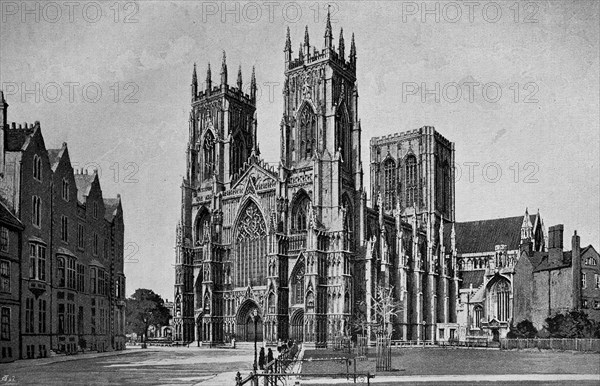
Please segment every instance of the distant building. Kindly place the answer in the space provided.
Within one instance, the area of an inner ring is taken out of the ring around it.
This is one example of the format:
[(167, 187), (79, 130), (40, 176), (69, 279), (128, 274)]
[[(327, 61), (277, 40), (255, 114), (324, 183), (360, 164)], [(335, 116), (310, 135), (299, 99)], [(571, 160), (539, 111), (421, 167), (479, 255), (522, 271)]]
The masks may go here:
[(592, 246), (581, 249), (579, 236), (575, 232), (571, 239), (571, 250), (567, 251), (563, 246), (563, 225), (557, 225), (549, 228), (548, 235), (548, 249), (543, 251), (537, 251), (533, 249), (531, 243), (524, 243), (521, 249), (521, 255), (515, 267), (516, 277), (514, 284), (514, 320), (515, 324), (524, 319), (530, 320), (538, 329), (542, 327), (546, 318), (553, 315), (579, 309), (595, 320), (600, 321), (600, 268), (598, 254)]
[(520, 256), (520, 247), (523, 242), (531, 242), (533, 250), (545, 250), (546, 240), (544, 223), (540, 214), (530, 215), (527, 210), (523, 216), (455, 223), (457, 256), (461, 278), (460, 293), (457, 308), (458, 320), (461, 326), (460, 339), (484, 338), (495, 339), (504, 338), (508, 332), (514, 314), (513, 305), (514, 296), (513, 285), (516, 264)]
[(20, 258), (19, 271), (11, 270), (11, 295), (19, 295), (20, 313), (10, 313), (11, 327), (17, 319), (18, 329), (11, 329), (10, 336), (19, 336), (20, 342), (17, 353), (13, 351), (13, 358), (35, 358), (47, 356), (50, 350), (58, 352), (72, 352), (83, 348), (100, 351), (124, 348), (124, 311), (125, 277), (123, 271), (123, 215), (120, 197), (104, 200), (97, 173), (73, 172), (66, 143), (59, 149), (46, 149), (39, 122), (20, 125), (7, 123), (7, 103), (0, 91), (1, 120), (0, 125), (0, 199), (7, 210), (15, 215), (23, 225), (18, 253)]

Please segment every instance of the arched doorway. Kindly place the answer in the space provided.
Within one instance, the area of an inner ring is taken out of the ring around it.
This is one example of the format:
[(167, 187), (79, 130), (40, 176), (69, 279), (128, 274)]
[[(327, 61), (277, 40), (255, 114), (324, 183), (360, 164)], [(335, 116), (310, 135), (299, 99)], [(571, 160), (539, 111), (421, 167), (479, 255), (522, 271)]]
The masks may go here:
[(295, 340), (300, 342), (303, 341), (304, 321), (304, 313), (303, 309), (298, 309), (292, 314), (290, 322), (290, 339)]
[(242, 304), (238, 310), (236, 320), (236, 340), (250, 342), (259, 341), (263, 341), (263, 322), (258, 305), (253, 300), (247, 300)]

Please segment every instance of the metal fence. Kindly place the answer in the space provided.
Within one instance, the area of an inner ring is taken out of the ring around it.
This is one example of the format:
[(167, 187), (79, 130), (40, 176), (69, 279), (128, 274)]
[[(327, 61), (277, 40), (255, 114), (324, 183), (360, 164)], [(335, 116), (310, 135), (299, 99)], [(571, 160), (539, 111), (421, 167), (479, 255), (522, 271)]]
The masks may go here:
[(361, 335), (357, 336), (356, 350), (356, 354), (358, 358), (362, 359), (367, 357), (368, 353), (368, 340), (367, 336), (359, 336)]
[(391, 339), (388, 337), (377, 337), (376, 346), (377, 350), (376, 363), (376, 371), (391, 371)]
[(563, 339), (559, 338), (539, 339), (500, 339), (500, 345), (501, 349), (525, 349), (532, 348), (552, 350), (568, 350), (575, 351), (600, 352), (600, 339)]

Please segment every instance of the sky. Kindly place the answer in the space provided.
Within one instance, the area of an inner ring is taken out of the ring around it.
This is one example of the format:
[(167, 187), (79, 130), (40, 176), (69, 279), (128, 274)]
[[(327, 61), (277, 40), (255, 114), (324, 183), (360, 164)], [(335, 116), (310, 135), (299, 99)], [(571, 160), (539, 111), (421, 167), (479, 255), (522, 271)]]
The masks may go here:
[(302, 2), (118, 1), (28, 2), (0, 0), (0, 86), (9, 102), (8, 121), (25, 122), (40, 121), (47, 148), (57, 148), (66, 141), (75, 168), (98, 169), (105, 198), (121, 193), (125, 220), (125, 270), (128, 294), (139, 288), (151, 288), (166, 298), (173, 298), (175, 228), (180, 216), (181, 182), (184, 177), (192, 69), (197, 62), (199, 80), (204, 82), (207, 63), (212, 63), (213, 82), (218, 82), (222, 51), (226, 50), (230, 84), (235, 81), (240, 64), (246, 88), (254, 65), (258, 86), (258, 140), (263, 159), (276, 165), (279, 157), (279, 125), (283, 108), (282, 93), (286, 26), (290, 28), (295, 56), (307, 25), (312, 45), (322, 49), (327, 5), (331, 11), (335, 46), (342, 26), (348, 54), (351, 34), (355, 33), (360, 117), (363, 131), (362, 155), (366, 188), (369, 184), (369, 138), (432, 125), (456, 146), (456, 220), (463, 221), (513, 216), (540, 211), (546, 226), (565, 224), (565, 245), (570, 246), (570, 237), (576, 229), (583, 245), (600, 246), (600, 152), (599, 1), (397, 2)]

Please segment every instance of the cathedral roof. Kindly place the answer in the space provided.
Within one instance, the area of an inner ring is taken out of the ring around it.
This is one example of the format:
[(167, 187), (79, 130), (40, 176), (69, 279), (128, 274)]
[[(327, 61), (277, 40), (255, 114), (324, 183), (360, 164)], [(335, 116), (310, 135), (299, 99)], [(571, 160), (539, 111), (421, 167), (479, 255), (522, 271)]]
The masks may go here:
[(461, 288), (468, 288), (472, 285), (473, 288), (478, 288), (482, 285), (484, 280), (485, 271), (483, 268), (482, 270), (464, 271), (462, 273), (462, 281)]
[[(457, 252), (460, 254), (469, 253), (488, 252), (495, 251), (495, 245), (507, 245), (508, 250), (518, 250), (521, 242), (521, 227), (523, 220), (523, 216), (511, 217), (455, 223)], [(445, 244), (450, 245), (449, 239), (450, 235), (450, 231), (444, 231), (445, 235), (448, 239)], [(532, 225), (535, 221), (535, 215), (530, 215)], [(445, 226), (451, 227), (451, 223)]]

